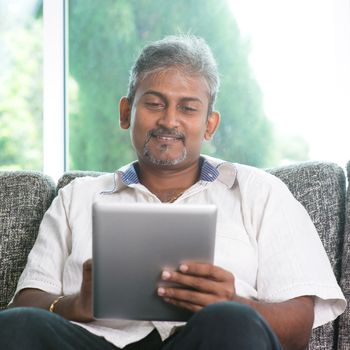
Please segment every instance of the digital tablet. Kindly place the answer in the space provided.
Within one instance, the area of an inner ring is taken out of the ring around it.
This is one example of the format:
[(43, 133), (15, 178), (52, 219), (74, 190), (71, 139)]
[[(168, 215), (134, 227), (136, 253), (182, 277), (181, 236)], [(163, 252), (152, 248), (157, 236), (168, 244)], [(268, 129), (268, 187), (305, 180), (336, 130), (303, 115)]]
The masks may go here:
[(155, 204), (143, 203), (123, 204), (99, 201), (93, 204), (93, 314), (96, 319), (119, 319), (185, 321), (191, 316), (191, 312), (166, 303), (157, 294), (157, 288), (164, 283), (160, 278), (163, 268), (177, 269), (182, 261), (213, 262), (214, 253), (217, 209), (214, 205)]

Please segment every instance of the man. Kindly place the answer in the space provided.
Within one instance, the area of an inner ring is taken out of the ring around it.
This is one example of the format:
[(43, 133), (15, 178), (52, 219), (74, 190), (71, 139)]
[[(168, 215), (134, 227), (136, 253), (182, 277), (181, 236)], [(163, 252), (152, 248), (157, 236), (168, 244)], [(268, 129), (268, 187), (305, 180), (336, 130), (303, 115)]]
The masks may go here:
[[(305, 349), (312, 328), (336, 318), (345, 308), (345, 300), (337, 283), (317, 233), (304, 209), (292, 196), (284, 185), (274, 177), (251, 167), (230, 163), (200, 155), (202, 141), (211, 139), (219, 124), (219, 113), (213, 110), (219, 82), (216, 64), (210, 50), (202, 39), (189, 36), (172, 36), (146, 46), (131, 71), (128, 96), (120, 100), (120, 124), (123, 129), (130, 130), (131, 140), (137, 155), (137, 161), (120, 169), (116, 174), (109, 174), (96, 178), (77, 179), (60, 191), (43, 220), (37, 240), (29, 256), (27, 265), (19, 281), (13, 304), (16, 308), (0, 313), (0, 347), (5, 343), (7, 349), (33, 348), (38, 349), (86, 349), (251, 349)], [(160, 287), (157, 294), (168, 303), (193, 311), (194, 315), (186, 325), (169, 322), (127, 321), (123, 320), (97, 321), (92, 319), (91, 302), (91, 206), (95, 200), (103, 200), (104, 196), (119, 202), (145, 202), (212, 203), (218, 206), (218, 222), (214, 265), (192, 262), (179, 266), (178, 272), (163, 270), (162, 279), (179, 283), (183, 288)], [(17, 308), (20, 306), (31, 306), (37, 308)]]

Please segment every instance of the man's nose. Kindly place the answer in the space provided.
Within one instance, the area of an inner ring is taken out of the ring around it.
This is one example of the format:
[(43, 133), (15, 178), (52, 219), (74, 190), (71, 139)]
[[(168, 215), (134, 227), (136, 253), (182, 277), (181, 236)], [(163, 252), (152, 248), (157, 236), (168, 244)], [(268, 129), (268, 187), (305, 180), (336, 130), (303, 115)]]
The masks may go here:
[(158, 122), (159, 125), (166, 127), (170, 129), (178, 126), (179, 124), (179, 114), (178, 116), (179, 111), (178, 111), (176, 106), (172, 107), (173, 106), (168, 106), (164, 111), (163, 115), (161, 117)]

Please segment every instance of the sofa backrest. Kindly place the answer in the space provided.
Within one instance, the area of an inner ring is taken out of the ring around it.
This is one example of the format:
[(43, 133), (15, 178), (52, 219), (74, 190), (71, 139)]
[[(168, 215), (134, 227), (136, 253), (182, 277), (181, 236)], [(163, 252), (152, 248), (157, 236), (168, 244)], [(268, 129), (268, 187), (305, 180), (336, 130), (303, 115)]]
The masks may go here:
[(81, 171), (69, 171), (63, 174), (59, 179), (57, 185), (56, 191), (58, 192), (58, 190), (62, 188), (68, 184), (73, 180), (78, 177), (82, 177), (89, 176), (96, 177), (105, 174), (105, 172), (87, 171), (83, 171), (79, 170)]
[[(288, 187), (294, 196), (307, 210), (319, 234), (329, 258), (334, 272), (339, 283), (340, 280), (341, 268), (341, 260), (345, 218), (345, 186), (346, 184), (344, 170), (336, 164), (320, 162), (306, 162), (295, 165), (282, 167), (268, 170), (273, 174), (280, 178)], [(337, 349), (338, 324), (338, 320), (314, 329), (308, 349)]]
[(39, 226), (43, 216), (53, 200), (55, 193), (55, 185), (52, 179), (40, 173), (34, 172), (15, 171), (13, 172), (0, 172), (0, 281), (0, 310), (6, 307), (12, 297), (16, 287), (18, 279), (26, 264), (27, 256), (33, 245), (37, 235)]
[[(27, 172), (0, 172), (0, 305), (0, 309), (5, 308), (15, 290), (17, 280), (25, 265), (28, 253), (34, 242), (42, 216), (49, 206), (56, 192), (77, 177), (88, 176), (97, 176), (103, 174), (99, 172), (78, 171), (65, 173), (58, 182), (56, 189), (51, 179), (39, 173)], [(344, 290), (348, 298), (350, 289), (349, 282), (350, 223), (347, 224), (347, 252), (343, 257), (343, 265), (341, 265), (341, 258), (345, 220), (345, 177), (343, 169), (333, 163), (313, 162), (307, 162), (294, 165), (271, 169), (267, 170), (281, 179), (289, 188), (295, 197), (304, 205), (315, 225), (331, 262), (336, 277), (342, 284)], [(340, 335), (344, 345), (337, 344), (338, 328), (338, 321), (331, 322), (314, 330), (309, 347), (309, 349), (338, 349), (349, 349), (349, 309), (347, 309), (347, 317), (340, 318)], [(347, 169), (350, 174), (350, 162)], [(347, 211), (350, 218), (349, 205)], [(341, 276), (341, 266), (344, 270)], [(350, 196), (348, 191), (348, 202)]]
[(338, 350), (350, 350), (350, 161), (349, 161), (346, 168), (347, 168), (348, 187), (347, 191), (346, 212), (346, 219), (343, 250), (342, 260), (341, 277), (340, 284), (342, 288), (344, 294), (347, 300), (347, 307), (344, 313), (340, 316), (339, 321), (339, 329), (338, 346)]

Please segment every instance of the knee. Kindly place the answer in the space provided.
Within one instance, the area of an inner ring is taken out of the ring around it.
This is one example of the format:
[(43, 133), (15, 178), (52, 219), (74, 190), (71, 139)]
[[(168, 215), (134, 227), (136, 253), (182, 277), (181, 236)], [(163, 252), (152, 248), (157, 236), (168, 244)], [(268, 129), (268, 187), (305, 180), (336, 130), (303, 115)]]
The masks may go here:
[(0, 349), (45, 349), (49, 348), (52, 340), (52, 336), (55, 335), (55, 330), (60, 318), (59, 316), (42, 309), (27, 307), (20, 307), (0, 311)]
[(246, 305), (234, 302), (222, 302), (211, 304), (195, 314), (189, 321), (190, 328), (200, 334), (201, 338), (205, 337), (208, 344), (215, 344), (215, 348), (226, 349), (280, 349), (279, 342), (265, 320), (252, 308)]
[(31, 334), (35, 333), (36, 331), (40, 331), (54, 320), (58, 316), (49, 312), (38, 308), (26, 307), (19, 307), (17, 308), (13, 308), (1, 311), (0, 314), (0, 330), (5, 324), (7, 329), (12, 328), (19, 330), (24, 329)]
[(211, 304), (204, 308), (198, 313), (201, 314), (205, 317), (211, 318), (222, 321), (227, 321), (229, 322), (237, 320), (243, 320), (241, 321), (253, 319), (257, 317), (260, 317), (258, 313), (251, 307), (247, 305), (235, 302), (227, 302), (222, 302)]
[(255, 333), (258, 328), (266, 328), (266, 323), (258, 313), (252, 308), (250, 306), (234, 302), (221, 302), (209, 305), (197, 313), (198, 321), (204, 326), (209, 326), (208, 330), (217, 326), (220, 330), (222, 332), (232, 333), (232, 329), (240, 329), (240, 331), (247, 334), (251, 333)]

